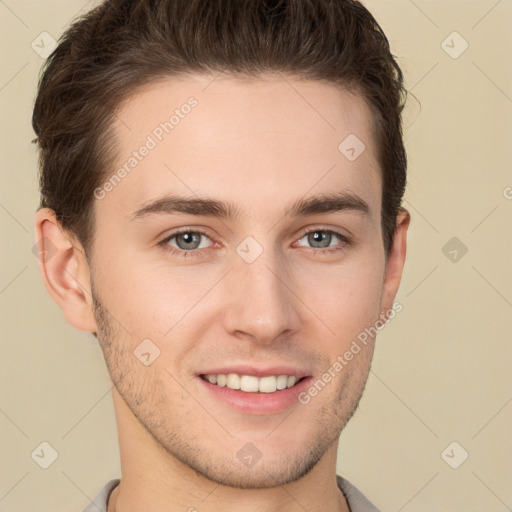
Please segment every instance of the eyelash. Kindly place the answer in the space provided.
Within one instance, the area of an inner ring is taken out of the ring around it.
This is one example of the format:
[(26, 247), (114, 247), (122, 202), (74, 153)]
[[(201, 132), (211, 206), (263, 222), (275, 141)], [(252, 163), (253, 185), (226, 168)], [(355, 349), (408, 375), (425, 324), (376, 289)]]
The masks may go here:
[[(168, 242), (177, 236), (184, 233), (190, 233), (202, 235), (210, 239), (210, 237), (203, 231), (186, 228), (174, 232), (157, 244), (165, 251), (169, 252), (173, 255), (184, 258), (201, 256), (203, 249), (196, 249), (185, 251), (170, 246)], [(341, 241), (341, 245), (323, 249), (310, 248), (314, 255), (323, 255), (335, 253), (344, 250), (348, 246), (352, 244), (352, 242), (348, 237), (337, 231), (329, 229), (315, 228), (303, 232), (297, 239), (298, 242), (300, 240), (305, 236), (311, 233), (318, 232), (323, 232), (336, 235)]]

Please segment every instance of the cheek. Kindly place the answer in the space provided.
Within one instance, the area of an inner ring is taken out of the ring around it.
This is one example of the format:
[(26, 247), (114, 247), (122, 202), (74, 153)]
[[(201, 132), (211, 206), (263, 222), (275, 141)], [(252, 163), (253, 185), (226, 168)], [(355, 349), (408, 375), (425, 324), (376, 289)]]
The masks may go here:
[(181, 267), (163, 263), (143, 261), (142, 257), (117, 255), (113, 258), (104, 257), (100, 264), (97, 278), (100, 297), (107, 304), (112, 315), (131, 335), (134, 341), (149, 338), (153, 340), (161, 346), (165, 345), (178, 331), (191, 328), (190, 323), (197, 325), (197, 316), (202, 304), (210, 304), (208, 292), (222, 276), (225, 270), (211, 267), (190, 265)]
[(354, 338), (367, 327), (374, 324), (380, 313), (380, 299), (382, 290), (383, 270), (383, 264), (376, 260), (365, 263), (363, 259), (353, 264), (341, 265), (337, 268), (332, 267), (318, 272), (313, 276), (303, 280), (301, 296), (305, 303), (329, 329), (333, 337), (338, 343), (341, 339), (348, 341)]

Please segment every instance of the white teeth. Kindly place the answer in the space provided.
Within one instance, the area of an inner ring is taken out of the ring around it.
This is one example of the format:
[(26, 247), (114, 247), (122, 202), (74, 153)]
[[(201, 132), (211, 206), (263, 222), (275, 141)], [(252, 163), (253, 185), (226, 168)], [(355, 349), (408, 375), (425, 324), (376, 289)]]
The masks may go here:
[(229, 388), (237, 390), (240, 389), (240, 377), (239, 375), (234, 373), (229, 373), (231, 374), (227, 374), (227, 378), (226, 385)]
[(276, 377), (272, 376), (266, 376), (259, 379), (259, 381), (258, 388), (260, 392), (269, 393), (275, 392), (276, 390)]
[(212, 384), (215, 384), (221, 387), (227, 387), (231, 389), (247, 392), (273, 393), (277, 390), (282, 390), (294, 386), (299, 379), (295, 376), (280, 375), (278, 376), (267, 376), (259, 378), (251, 375), (239, 375), (235, 373), (227, 374), (208, 374), (203, 377)]
[(258, 381), (259, 379), (255, 376), (243, 375), (240, 380), (241, 386), (240, 384), (240, 388), (242, 391), (249, 392), (257, 392), (258, 390)]
[(277, 377), (276, 382), (276, 388), (279, 390), (285, 389), (287, 386), (288, 377), (285, 375), (281, 375)]
[(295, 376), (289, 376), (287, 380), (287, 387), (291, 387), (292, 386), (296, 383), (297, 379)]

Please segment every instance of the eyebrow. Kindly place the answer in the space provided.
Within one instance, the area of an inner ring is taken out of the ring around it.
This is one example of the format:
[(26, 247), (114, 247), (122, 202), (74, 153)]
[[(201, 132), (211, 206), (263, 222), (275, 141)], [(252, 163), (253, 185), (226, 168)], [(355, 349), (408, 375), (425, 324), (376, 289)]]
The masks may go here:
[[(241, 208), (230, 202), (225, 202), (209, 198), (195, 197), (191, 198), (170, 194), (145, 204), (131, 215), (131, 219), (135, 220), (156, 214), (165, 215), (179, 213), (202, 216), (216, 217), (222, 219), (237, 219)], [(326, 193), (305, 199), (301, 198), (284, 211), (284, 216), (296, 217), (345, 211), (356, 212), (365, 215), (370, 215), (370, 208), (367, 202), (359, 196), (350, 192), (342, 192), (340, 193)]]

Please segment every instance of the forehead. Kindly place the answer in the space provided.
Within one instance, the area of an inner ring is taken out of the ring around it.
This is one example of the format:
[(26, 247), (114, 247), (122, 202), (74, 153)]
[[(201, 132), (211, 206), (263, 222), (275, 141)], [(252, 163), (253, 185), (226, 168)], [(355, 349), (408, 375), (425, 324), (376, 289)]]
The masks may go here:
[[(114, 167), (107, 172), (110, 177), (118, 175), (99, 208), (112, 207), (128, 216), (146, 202), (166, 193), (209, 196), (239, 204), (241, 215), (262, 207), (262, 200), (292, 201), (309, 194), (348, 190), (356, 192), (372, 205), (375, 215), (380, 212), (381, 181), (374, 137), (372, 114), (363, 98), (331, 84), (282, 76), (255, 79), (201, 75), (192, 75), (185, 78), (164, 80), (146, 86), (131, 96), (119, 106), (114, 127), (118, 157)], [(266, 203), (266, 214), (271, 214)]]

